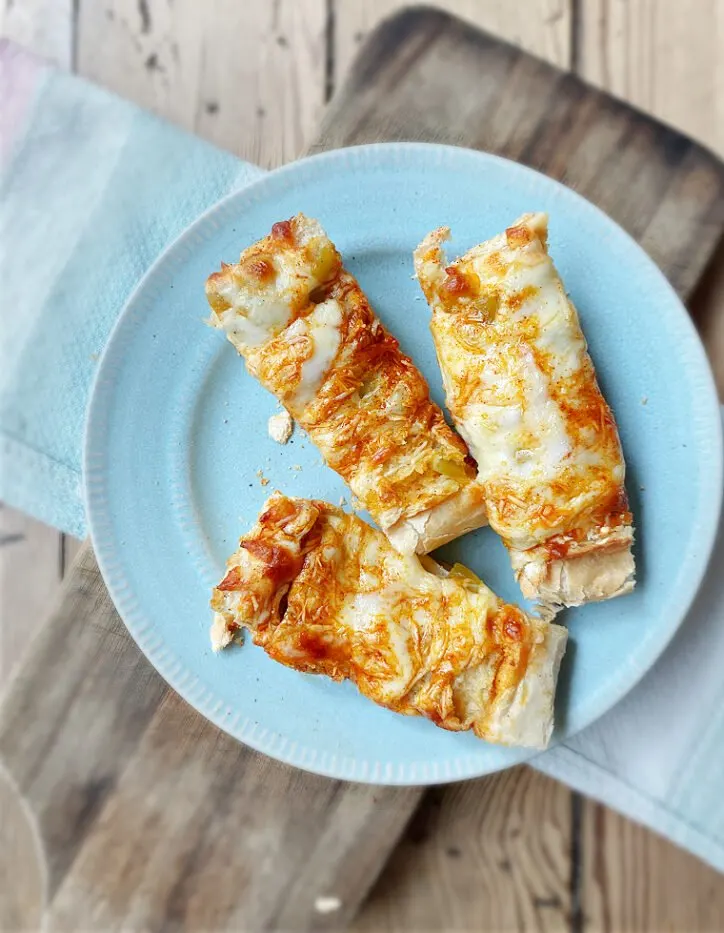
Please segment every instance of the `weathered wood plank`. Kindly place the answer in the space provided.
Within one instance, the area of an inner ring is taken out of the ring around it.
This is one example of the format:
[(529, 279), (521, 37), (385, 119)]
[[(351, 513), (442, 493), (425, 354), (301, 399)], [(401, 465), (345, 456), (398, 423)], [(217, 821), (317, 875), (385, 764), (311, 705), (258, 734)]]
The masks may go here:
[(583, 862), (584, 920), (586, 929), (616, 933), (620, 931), (714, 931), (724, 929), (724, 880), (721, 875), (701, 863), (693, 856), (631, 821), (598, 804), (588, 803), (584, 818), (585, 857)]
[[(55, 928), (75, 928), (91, 915), (102, 929), (162, 929), (170, 921), (199, 928), (339, 928), (351, 919), (418, 799), (408, 791), (342, 784), (283, 767), (251, 752), (208, 723), (170, 691), (136, 648), (111, 604), (89, 547), (85, 546), (68, 578), (58, 605), (0, 710), (0, 754), (37, 823), (46, 862), (50, 919)], [(316, 910), (317, 897), (338, 897), (339, 907), (327, 915)], [(60, 658), (64, 676), (49, 677)]]
[(0, 0), (0, 35), (26, 47), (37, 55), (66, 70), (72, 70), (74, 57), (74, 0)]
[(724, 402), (724, 241), (722, 241), (710, 265), (690, 301), (690, 309), (704, 341), (713, 370), (719, 392), (720, 399)]
[(61, 538), (59, 532), (7, 506), (0, 505), (0, 694), (7, 685), (12, 672), (35, 634), (47, 618), (51, 603), (55, 597), (61, 577)]
[[(709, 261), (724, 226), (724, 177), (720, 163), (690, 140), (546, 64), (438, 12), (404, 12), (375, 33), (374, 55), (368, 48), (351, 69), (346, 91), (338, 95), (326, 112), (317, 149), (369, 141), (383, 134), (386, 139), (415, 139), (468, 145), (512, 158), (539, 169), (575, 188), (611, 215), (642, 244), (681, 294), (689, 294)], [(403, 107), (398, 106), (401, 94), (408, 95)]]
[(61, 576), (64, 577), (70, 570), (75, 560), (81, 549), (83, 542), (72, 536), (64, 533), (61, 535), (60, 550)]
[(283, 0), (254, 4), (252, 14), (248, 5), (231, 0), (144, 0), (143, 4), (133, 0), (81, 0), (78, 19), (78, 72), (248, 160), (269, 168), (298, 156), (318, 121), (324, 101), (326, 0)]
[(570, 885), (570, 856), (572, 829), (570, 791), (531, 769), (522, 767), (484, 779), (432, 790), (405, 834), (352, 928), (357, 931), (443, 930), (556, 931), (567, 929), (571, 908)]
[[(435, 7), (457, 16), (498, 37), (508, 41), (563, 68), (570, 66), (571, 0), (527, 0), (526, 4), (512, 3), (507, 0), (436, 0)], [(334, 0), (333, 60), (335, 81), (339, 85), (344, 78), (361, 44), (369, 33), (383, 19), (411, 5), (403, 0)]]
[(724, 154), (724, 62), (721, 51), (724, 46), (724, 0), (695, 0), (691, 3), (683, 3), (678, 0), (586, 0), (579, 4), (580, 13), (578, 66), (581, 74), (589, 80), (683, 131)]
[[(77, 541), (9, 507), (0, 505), (0, 693), (7, 691), (13, 671), (18, 669), (26, 652), (31, 651), (33, 640), (42, 630), (50, 610), (57, 598), (61, 579), (79, 545)], [(44, 897), (45, 875), (44, 856), (35, 824), (35, 818), (9, 773), (0, 764), (0, 878), (13, 880), (12, 884), (4, 884), (0, 896), (0, 930), (39, 930)]]
[(0, 767), (0, 878), (4, 879), (0, 893), (0, 930), (34, 933), (42, 928), (41, 918), (44, 899), (44, 875), (43, 856), (34, 827), (34, 819), (32, 813), (24, 803), (21, 795), (10, 779), (8, 774)]
[[(407, 819), (406, 809), (397, 807), (396, 792), (379, 793), (373, 788), (347, 786), (294, 771), (248, 751), (199, 718), (184, 702), (169, 691), (151, 720), (140, 745), (100, 813), (97, 829), (82, 847), (53, 902), (52, 917), (59, 928), (72, 928), (79, 918), (93, 914), (97, 928), (300, 929), (324, 927), (326, 916), (314, 908), (320, 897), (335, 897), (340, 903), (326, 921), (332, 927), (343, 925), (356, 908), (370, 881), (356, 867), (364, 863), (364, 853), (386, 848)], [(109, 857), (107, 849), (118, 838), (124, 840)], [(373, 812), (378, 805), (385, 810), (385, 819)], [(141, 848), (144, 859), (134, 857)]]

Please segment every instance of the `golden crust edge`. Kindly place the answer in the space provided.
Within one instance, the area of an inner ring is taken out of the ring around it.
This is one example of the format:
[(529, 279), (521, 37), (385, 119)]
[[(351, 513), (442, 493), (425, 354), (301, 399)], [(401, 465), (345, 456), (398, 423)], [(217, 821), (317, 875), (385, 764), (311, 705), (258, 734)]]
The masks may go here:
[(404, 554), (409, 553), (424, 555), (448, 542), (488, 524), (487, 515), (482, 488), (475, 482), (471, 482), (457, 493), (440, 503), (413, 516), (402, 518), (384, 530), (388, 539), (395, 549)]
[(633, 528), (628, 524), (564, 558), (552, 558), (541, 548), (534, 548), (527, 551), (510, 550), (511, 562), (524, 597), (555, 609), (582, 605), (586, 603), (606, 600), (631, 593), (635, 586), (635, 563), (632, 550)]

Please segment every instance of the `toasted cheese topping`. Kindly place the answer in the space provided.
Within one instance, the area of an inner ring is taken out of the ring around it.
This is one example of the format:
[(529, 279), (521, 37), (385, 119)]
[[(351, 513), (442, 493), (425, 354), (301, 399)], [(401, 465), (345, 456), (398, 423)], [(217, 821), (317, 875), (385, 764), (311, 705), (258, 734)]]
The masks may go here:
[(459, 508), (447, 509), (445, 527), (436, 527), (435, 542), (415, 532), (396, 535), (396, 540), (416, 550), (425, 550), (486, 522), (482, 490), (475, 481), (476, 472), (463, 441), (448, 427), (439, 408), (430, 400), (428, 387), (417, 368), (376, 318), (356, 280), (343, 267), (338, 252), (317, 222), (301, 215), (274, 226), (271, 234), (245, 251), (236, 266), (227, 265), (208, 278), (207, 295), (212, 311), (211, 324), (224, 330), (254, 376), (275, 395), (310, 436), (330, 466), (339, 473), (385, 531), (404, 526), (408, 520), (459, 498)]
[(270, 657), (301, 672), (326, 674), (336, 680), (351, 679), (365, 696), (393, 710), (410, 715), (422, 715), (448, 730), (473, 730), (479, 737), (498, 742), (544, 747), (551, 736), (556, 679), (567, 636), (565, 629), (528, 616), (518, 608), (503, 603), (469, 571), (456, 567), (449, 574), (431, 559), (397, 553), (381, 532), (326, 502), (287, 498), (277, 493), (266, 503), (257, 523), (228, 562), (226, 575), (214, 591), (211, 603), (216, 615), (211, 637), (216, 648), (227, 644), (245, 627)]
[(295, 408), (302, 409), (312, 402), (318, 391), (338, 352), (341, 340), (342, 310), (338, 301), (331, 298), (319, 304), (305, 319), (299, 319), (294, 323), (302, 325), (312, 344), (311, 356), (302, 364), (300, 379), (293, 402)]
[[(528, 552), (535, 562), (567, 558), (607, 533), (601, 529), (628, 528), (619, 544), (630, 552), (631, 522), (624, 486), (625, 463), (613, 415), (601, 394), (576, 311), (547, 252), (547, 217), (541, 213), (521, 217), (512, 227), (448, 265), (441, 246), (450, 233), (445, 227), (431, 233), (414, 253), (417, 276), (434, 313), (431, 325), (451, 413), (478, 464), (479, 479), (484, 488), (490, 523), (512, 550)], [(633, 564), (627, 561), (626, 570), (610, 597), (633, 586)], [(571, 604), (563, 592), (558, 602)]]

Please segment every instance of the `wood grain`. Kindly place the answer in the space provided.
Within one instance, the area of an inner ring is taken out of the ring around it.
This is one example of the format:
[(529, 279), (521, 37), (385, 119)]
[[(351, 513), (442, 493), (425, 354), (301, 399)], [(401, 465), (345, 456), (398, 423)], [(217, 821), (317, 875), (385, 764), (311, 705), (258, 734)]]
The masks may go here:
[[(434, 6), (474, 24), (495, 36), (506, 40), (563, 68), (569, 68), (571, 57), (571, 3), (567, 0), (528, 0), (524, 3), (512, 3), (507, 0), (436, 0)], [(379, 22), (410, 5), (403, 0), (337, 0), (333, 3), (334, 19), (333, 44), (334, 81), (339, 85), (344, 78), (364, 39)]]
[(43, 907), (45, 899), (45, 880), (43, 854), (36, 830), (32, 812), (25, 802), (21, 793), (4, 770), (0, 766), (0, 878), (4, 879), (0, 893), (0, 930), (16, 933), (23, 930), (32, 933), (41, 929)]
[[(195, 928), (318, 929), (342, 927), (352, 917), (410, 815), (417, 798), (408, 791), (342, 784), (281, 766), (250, 751), (209, 724), (169, 690), (135, 646), (110, 602), (90, 548), (85, 546), (65, 584), (56, 610), (37, 640), (0, 711), (0, 755), (36, 822), (44, 853), (50, 926), (71, 930), (91, 916), (98, 929), (167, 929), (166, 922)], [(320, 914), (315, 908), (317, 897), (337, 897), (341, 905), (331, 914)], [(60, 658), (64, 676), (56, 675)]]
[(583, 884), (586, 930), (613, 933), (624, 931), (693, 931), (711, 933), (724, 929), (724, 882), (721, 875), (701, 863), (693, 856), (679, 849), (640, 826), (606, 808), (592, 802), (587, 805), (584, 818), (584, 839), (586, 855), (583, 865)]
[(688, 296), (710, 260), (724, 227), (724, 179), (720, 163), (691, 141), (583, 84), (576, 76), (563, 73), (444, 14), (429, 10), (403, 12), (374, 32), (374, 56), (368, 47), (352, 67), (346, 86), (327, 109), (315, 150), (370, 141), (377, 138), (423, 140), (468, 145), (511, 158), (544, 171), (585, 195), (612, 216), (644, 246), (680, 294)]
[(15, 670), (36, 633), (45, 623), (63, 577), (71, 566), (81, 544), (78, 540), (38, 521), (17, 510), (0, 503), (0, 696), (6, 689)]
[[(80, 918), (92, 913), (98, 929), (281, 929), (324, 928), (326, 919), (314, 907), (320, 897), (336, 897), (341, 904), (326, 920), (333, 928), (344, 925), (368, 887), (365, 854), (385, 851), (410, 814), (397, 805), (397, 793), (363, 786), (341, 788), (339, 784), (285, 768), (228, 740), (172, 693), (167, 693), (145, 732), (142, 741), (99, 815), (99, 827), (89, 838), (54, 899), (52, 914), (58, 928), (73, 928)], [(124, 840), (109, 856), (106, 850), (113, 839)]]
[(720, 399), (724, 402), (724, 242), (722, 240), (713, 260), (699, 284), (690, 302), (691, 313), (699, 329), (711, 363), (718, 389)]
[(695, 0), (689, 3), (671, 0), (585, 0), (580, 3), (578, 66), (581, 74), (599, 86), (644, 109), (724, 154), (724, 61), (720, 52), (724, 46), (724, 0)]
[(0, 505), (0, 694), (6, 688), (13, 670), (36, 632), (46, 622), (51, 601), (55, 597), (62, 576), (61, 557), (61, 537), (59, 532), (9, 507)]
[(489, 778), (432, 790), (394, 853), (352, 928), (359, 933), (407, 930), (497, 930), (556, 931), (568, 929), (571, 910), (570, 852), (573, 828), (570, 792), (565, 787), (523, 766)]
[[(49, 610), (57, 598), (58, 588), (80, 545), (79, 541), (0, 503), (0, 692), (7, 690), (13, 672), (17, 670), (35, 638), (46, 623)], [(40, 930), (46, 883), (44, 854), (33, 811), (9, 773), (0, 764), (0, 878), (13, 880), (0, 890), (0, 930)]]
[(125, 96), (244, 158), (268, 168), (297, 157), (319, 120), (324, 100), (326, 0), (280, 0), (254, 4), (252, 16), (248, 4), (230, 0), (143, 0), (82, 0), (79, 7), (77, 72)]

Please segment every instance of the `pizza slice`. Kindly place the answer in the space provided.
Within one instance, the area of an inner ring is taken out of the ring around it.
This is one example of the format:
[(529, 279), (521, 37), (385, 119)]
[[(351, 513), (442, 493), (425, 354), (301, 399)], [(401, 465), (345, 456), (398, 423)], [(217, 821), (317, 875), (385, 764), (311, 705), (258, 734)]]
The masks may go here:
[(430, 233), (413, 254), (417, 276), (433, 313), (431, 326), (452, 419), (477, 461), (479, 480), (484, 489), (489, 521), (505, 542), (524, 595), (553, 607), (576, 605), (626, 594), (634, 587), (633, 528), (624, 485), (625, 463), (614, 417), (599, 388), (578, 317), (547, 251), (547, 216), (527, 213), (504, 232), (448, 264), (441, 246), (450, 234), (445, 227)]
[(274, 225), (270, 235), (245, 250), (236, 265), (225, 265), (207, 280), (206, 292), (212, 311), (210, 324), (224, 330), (252, 373), (284, 406), (309, 435), (330, 467), (339, 474), (399, 550), (424, 553), (487, 522), (482, 492), (476, 481), (476, 471), (464, 443), (446, 423), (440, 408), (432, 402), (424, 378), (375, 315), (355, 278), (344, 269), (339, 253), (316, 221), (301, 215)]
[(555, 686), (567, 639), (567, 629), (524, 614), (522, 610), (502, 602), (472, 573), (456, 564), (449, 573), (429, 558), (403, 554), (392, 547), (384, 535), (355, 516), (324, 502), (290, 498), (277, 493), (267, 501), (256, 523), (227, 564), (226, 575), (213, 592), (211, 604), (215, 614), (211, 635), (215, 650), (227, 646), (246, 629), (271, 658), (299, 671), (353, 681), (363, 695), (396, 712), (427, 717), (442, 728), (458, 731), (471, 730), (482, 739), (505, 744), (544, 748), (553, 729)]

